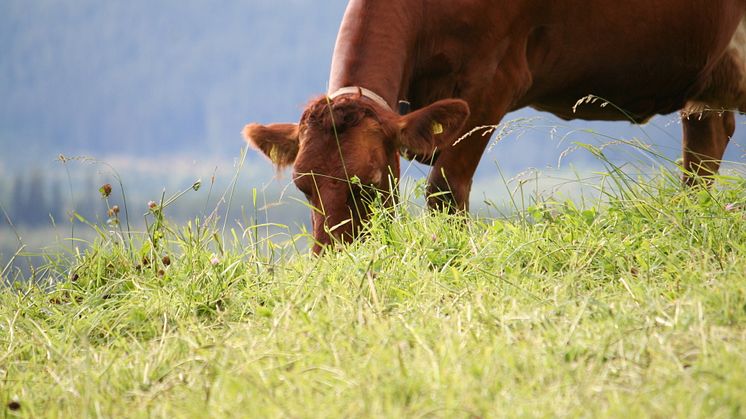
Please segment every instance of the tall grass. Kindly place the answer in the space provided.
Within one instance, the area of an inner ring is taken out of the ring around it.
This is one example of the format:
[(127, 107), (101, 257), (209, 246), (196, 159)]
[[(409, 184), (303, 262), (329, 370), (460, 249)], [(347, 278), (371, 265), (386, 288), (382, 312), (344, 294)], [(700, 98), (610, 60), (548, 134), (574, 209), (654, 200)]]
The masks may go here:
[(426, 213), (406, 198), (390, 212), (377, 207), (364, 239), (314, 258), (300, 247), (307, 234), (271, 241), (256, 211), (250, 211), (241, 228), (225, 229), (216, 216), (179, 224), (169, 222), (165, 197), (150, 208), (148, 233), (132, 237), (103, 228), (93, 247), (56, 265), (54, 285), (39, 281), (16, 284), (0, 294), (0, 410), (7, 417), (147, 416), (172, 417), (363, 417), (639, 416), (736, 417), (746, 414), (746, 180), (742, 176), (720, 177), (711, 188), (682, 189), (674, 174), (639, 177), (620, 170), (598, 149), (590, 148), (608, 167), (595, 184), (596, 192), (576, 201), (554, 196), (523, 195), (520, 187), (512, 196), (514, 212), (500, 219)]

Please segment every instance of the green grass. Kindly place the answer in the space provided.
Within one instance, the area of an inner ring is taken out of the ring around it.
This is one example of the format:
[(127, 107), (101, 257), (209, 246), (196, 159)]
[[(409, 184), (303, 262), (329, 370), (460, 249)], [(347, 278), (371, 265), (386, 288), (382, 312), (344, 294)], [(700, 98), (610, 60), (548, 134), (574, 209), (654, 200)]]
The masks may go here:
[(0, 417), (501, 417), (505, 416), (552, 417), (735, 417), (746, 415), (746, 179), (723, 177), (713, 189), (682, 190), (666, 176), (642, 182), (617, 174), (599, 184), (599, 198), (582, 207), (569, 201), (543, 199), (511, 218), (495, 220), (457, 217), (399, 208), (395, 215), (377, 214), (367, 239), (319, 258), (255, 238), (256, 226), (223, 238), (220, 224), (173, 226), (155, 213), (149, 233), (132, 246), (125, 236), (104, 234), (89, 251), (47, 269), (48, 275), (65, 277), (54, 286), (39, 280), (0, 292)]

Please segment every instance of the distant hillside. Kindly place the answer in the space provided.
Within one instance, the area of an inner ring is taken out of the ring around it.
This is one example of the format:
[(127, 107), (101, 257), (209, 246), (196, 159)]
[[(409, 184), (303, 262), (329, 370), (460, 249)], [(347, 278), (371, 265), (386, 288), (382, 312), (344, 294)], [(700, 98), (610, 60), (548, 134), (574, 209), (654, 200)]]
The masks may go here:
[(317, 2), (294, 0), (270, 1), (222, 1), (218, 3), (195, 0), (136, 1), (60, 0), (39, 1), (7, 0), (0, 2), (0, 119), (0, 144), (6, 155), (34, 151), (76, 152), (82, 150), (101, 154), (120, 153), (147, 155), (166, 153), (235, 153), (240, 145), (239, 130), (249, 120), (297, 119), (300, 106), (314, 94), (324, 92), (335, 35), (346, 1), (340, 0)]

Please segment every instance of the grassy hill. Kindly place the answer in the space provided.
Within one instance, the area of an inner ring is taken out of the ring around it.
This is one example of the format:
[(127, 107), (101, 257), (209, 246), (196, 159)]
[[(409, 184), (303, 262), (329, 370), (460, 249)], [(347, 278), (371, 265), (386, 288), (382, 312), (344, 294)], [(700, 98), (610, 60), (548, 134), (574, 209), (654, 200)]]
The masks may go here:
[(227, 231), (210, 219), (174, 225), (155, 207), (147, 234), (133, 237), (116, 229), (102, 229), (98, 242), (82, 255), (50, 260), (32, 280), (0, 292), (0, 402), (4, 415), (11, 417), (147, 416), (168, 417), (500, 417), (504, 416), (735, 417), (746, 414), (746, 178), (721, 178), (714, 189), (681, 190), (674, 176), (663, 175), (650, 179), (632, 178), (612, 170), (593, 183), (596, 192), (574, 201), (515, 193), (512, 216), (486, 219), (427, 214), (407, 200), (392, 214), (378, 213), (370, 224), (368, 238), (316, 259), (295, 247), (305, 236), (286, 237), (285, 244), (266, 240), (250, 212), (243, 230)]

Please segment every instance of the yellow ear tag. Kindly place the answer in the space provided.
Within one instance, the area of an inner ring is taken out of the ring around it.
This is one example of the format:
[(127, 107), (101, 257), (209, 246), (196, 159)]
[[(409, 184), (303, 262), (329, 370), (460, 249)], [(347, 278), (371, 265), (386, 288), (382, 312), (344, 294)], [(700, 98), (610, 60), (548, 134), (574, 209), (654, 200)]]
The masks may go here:
[(432, 124), (432, 133), (435, 135), (442, 134), (444, 131), (443, 125), (440, 123), (436, 121), (435, 120)]
[(272, 162), (276, 165), (280, 165), (280, 152), (277, 147), (273, 146), (272, 146), (269, 152), (269, 156), (268, 156)]

